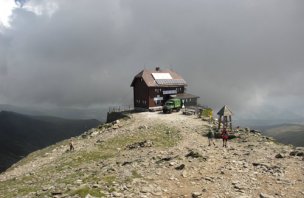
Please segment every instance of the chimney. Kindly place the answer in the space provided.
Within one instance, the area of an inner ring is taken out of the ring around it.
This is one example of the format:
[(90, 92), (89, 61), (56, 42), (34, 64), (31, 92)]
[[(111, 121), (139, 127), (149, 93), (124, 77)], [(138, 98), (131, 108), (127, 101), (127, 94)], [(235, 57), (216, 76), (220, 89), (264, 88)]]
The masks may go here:
[(160, 67), (156, 67), (155, 70), (158, 71), (160, 70)]

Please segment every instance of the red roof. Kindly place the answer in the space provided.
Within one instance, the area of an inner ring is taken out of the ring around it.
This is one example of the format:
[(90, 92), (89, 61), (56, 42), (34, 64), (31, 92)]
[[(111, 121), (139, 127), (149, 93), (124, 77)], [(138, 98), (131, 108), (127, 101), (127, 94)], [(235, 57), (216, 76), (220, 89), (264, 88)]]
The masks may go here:
[[(135, 80), (139, 78), (139, 79), (142, 78), (148, 87), (159, 87), (178, 86), (187, 86), (187, 84), (185, 80), (178, 74), (174, 71), (170, 69), (159, 69), (157, 70), (145, 69), (143, 70), (135, 76), (131, 84), (131, 86), (134, 86)], [(152, 73), (168, 73), (171, 75), (172, 79), (154, 79)]]

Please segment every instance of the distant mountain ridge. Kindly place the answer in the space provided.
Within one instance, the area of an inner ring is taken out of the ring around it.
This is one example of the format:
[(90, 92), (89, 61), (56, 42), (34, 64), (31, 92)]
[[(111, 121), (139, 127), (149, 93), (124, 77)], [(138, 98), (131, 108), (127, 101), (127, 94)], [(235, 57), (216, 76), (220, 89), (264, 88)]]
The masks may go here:
[(6, 104), (0, 104), (0, 111), (6, 111), (13, 112), (26, 115), (37, 116), (47, 116), (45, 117), (51, 116), (63, 118), (74, 119), (78, 120), (83, 119), (97, 119), (101, 121), (102, 122), (106, 121), (106, 116), (108, 108), (103, 107), (87, 108), (79, 108), (57, 107), (28, 107), (18, 106)]
[(35, 116), (25, 115), (13, 112), (5, 111), (1, 111), (0, 114), (0, 171), (4, 170), (17, 161), (28, 154), (34, 151), (55, 143), (62, 140), (78, 135), (87, 130), (101, 123), (97, 120), (92, 119), (90, 120), (76, 120), (45, 116)]
[(234, 124), (235, 124), (236, 127), (238, 125), (242, 127), (249, 127), (250, 129), (254, 129), (262, 131), (263, 134), (274, 138), (279, 142), (286, 144), (291, 144), (295, 146), (304, 146), (304, 120), (299, 118), (300, 119), (291, 119), (285, 120), (287, 119), (277, 120), (256, 120), (258, 119), (253, 120), (247, 119), (249, 120), (235, 120)]

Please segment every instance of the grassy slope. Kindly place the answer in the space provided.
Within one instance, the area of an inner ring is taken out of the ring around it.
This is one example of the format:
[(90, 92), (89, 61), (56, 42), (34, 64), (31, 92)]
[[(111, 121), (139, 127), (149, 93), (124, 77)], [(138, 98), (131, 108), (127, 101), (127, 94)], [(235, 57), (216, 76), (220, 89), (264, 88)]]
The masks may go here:
[[(0, 195), (6, 195), (6, 197), (24, 196), (42, 189), (47, 186), (58, 184), (68, 185), (80, 178), (87, 184), (93, 184), (97, 182), (102, 183), (103, 186), (109, 186), (122, 182), (132, 182), (133, 179), (141, 177), (135, 170), (131, 170), (132, 175), (124, 179), (124, 181), (118, 179), (110, 173), (106, 174), (103, 174), (97, 171), (93, 171), (89, 174), (76, 171), (92, 166), (90, 165), (98, 163), (103, 161), (115, 159), (119, 154), (117, 148), (123, 148), (133, 143), (146, 140), (148, 136), (153, 143), (155, 148), (159, 147), (164, 148), (175, 146), (181, 138), (178, 130), (174, 128), (162, 125), (156, 125), (152, 128), (141, 130), (131, 134), (118, 136), (111, 138), (100, 144), (94, 146), (89, 149), (84, 149), (73, 152), (68, 152), (64, 154), (51, 164), (46, 165), (42, 167), (33, 175), (27, 175), (17, 178), (5, 181), (0, 183)], [(101, 197), (104, 195), (102, 191), (94, 189), (85, 185), (81, 187), (82, 188), (66, 190), (65, 194), (70, 195), (78, 195), (83, 197), (89, 193), (93, 196)], [(41, 157), (46, 153), (50, 152), (54, 149), (67, 144), (67, 140), (35, 152), (24, 159), (20, 161), (17, 165), (22, 165), (34, 160), (36, 157)], [(50, 192), (41, 192), (40, 196), (50, 196)], [(18, 189), (13, 191), (9, 189)]]
[(48, 117), (37, 117), (30, 116), (9, 112), (2, 111), (0, 114), (0, 171), (4, 170), (12, 164), (19, 160), (24, 156), (36, 150), (70, 137), (78, 135), (86, 130), (96, 126), (100, 123), (96, 120), (70, 120), (58, 118)]

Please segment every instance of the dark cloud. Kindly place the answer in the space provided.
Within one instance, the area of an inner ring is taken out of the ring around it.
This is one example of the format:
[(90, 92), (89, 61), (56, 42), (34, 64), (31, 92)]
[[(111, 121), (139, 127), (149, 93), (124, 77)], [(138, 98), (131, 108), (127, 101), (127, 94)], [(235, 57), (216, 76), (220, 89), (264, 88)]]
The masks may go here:
[[(23, 105), (42, 105), (46, 104), (63, 107), (85, 107), (97, 105), (127, 104), (132, 102), (132, 91), (130, 84), (134, 75), (144, 68), (152, 68), (156, 66), (173, 69), (182, 74), (189, 85), (188, 90), (200, 96), (201, 103), (218, 109), (224, 104), (228, 104), (239, 115), (259, 117), (280, 116), (288, 111), (292, 111), (297, 115), (304, 115), (304, 105), (301, 99), (304, 95), (302, 84), (304, 84), (304, 47), (303, 0), (286, 1), (282, 0), (258, 1), (245, 0), (224, 1), (207, 1), (158, 0), (144, 1), (138, 0), (110, 1), (76, 1), (54, 0), (58, 9), (51, 15), (37, 15), (25, 9), (16, 9), (12, 17), (11, 28), (0, 33), (0, 103), (9, 103)], [(46, 4), (47, 1), (29, 1), (28, 3)], [(262, 113), (269, 109), (271, 113)]]

